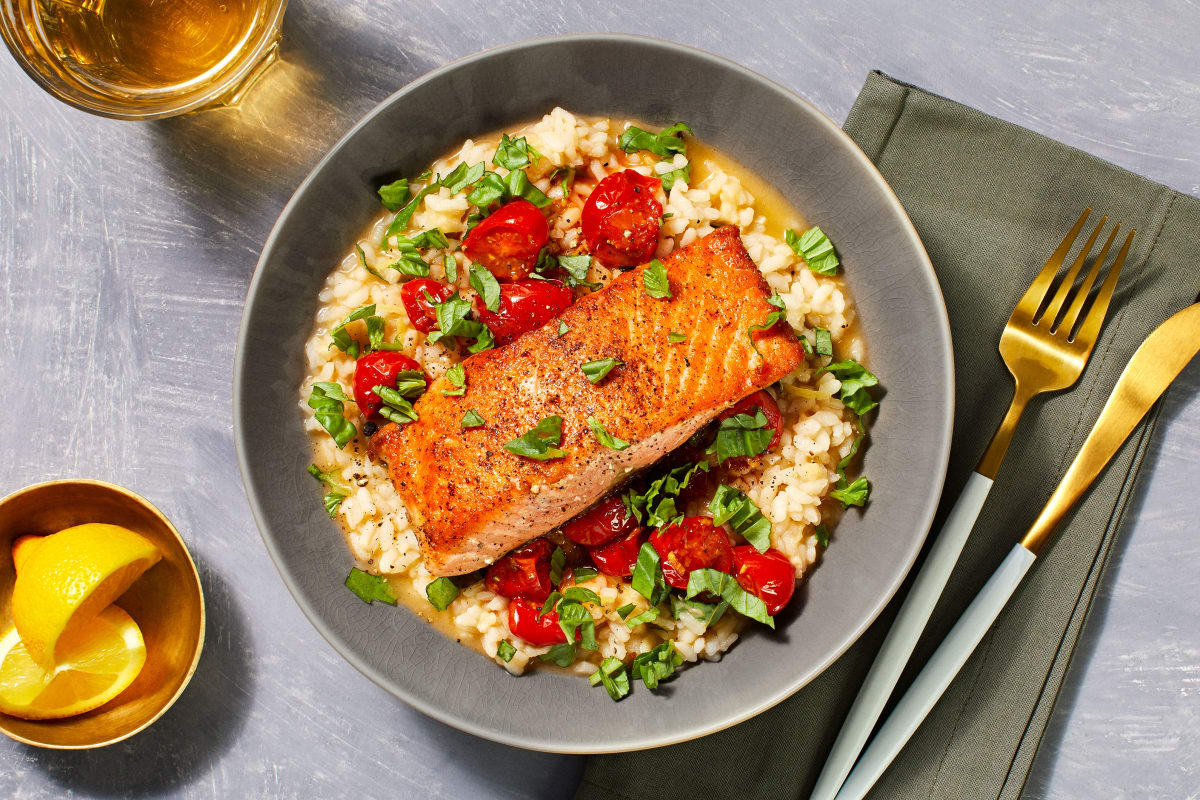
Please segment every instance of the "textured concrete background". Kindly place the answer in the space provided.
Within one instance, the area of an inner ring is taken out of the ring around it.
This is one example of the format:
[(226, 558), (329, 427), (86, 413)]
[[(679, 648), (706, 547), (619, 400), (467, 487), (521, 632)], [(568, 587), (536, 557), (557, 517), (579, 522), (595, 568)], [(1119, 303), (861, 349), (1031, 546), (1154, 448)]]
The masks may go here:
[[(55, 754), (0, 741), (0, 797), (171, 795), (186, 797), (562, 797), (570, 794), (582, 762), (576, 759), (521, 752), (462, 735), (395, 702), (334, 654), (293, 604), (254, 530), (235, 465), (230, 420), (230, 376), (242, 300), (260, 247), (292, 189), (351, 123), (394, 90), (435, 66), (486, 47), (535, 35), (602, 30), (660, 35), (726, 55), (796, 90), (838, 121), (844, 119), (868, 69), (876, 68), (1066, 142), (1185, 192), (1200, 194), (1200, 6), (1183, 0), (1140, 6), (1095, 3), (1073, 10), (1026, 0), (969, 7), (927, 2), (794, 4), (679, 4), (365, 0), (293, 0), (284, 27), (283, 59), (239, 108), (151, 124), (118, 123), (75, 112), (42, 94), (5, 55), (0, 61), (0, 321), (0, 407), (7, 408), (0, 492), (54, 476), (90, 476), (116, 481), (148, 496), (177, 523), (194, 549), (211, 605), (209, 638), (197, 678), (174, 710), (145, 734), (103, 751)], [(1200, 363), (1172, 391), (1141, 486), (1027, 793), (1030, 798), (1200, 798), (1200, 549), (1195, 511), (1200, 469)]]

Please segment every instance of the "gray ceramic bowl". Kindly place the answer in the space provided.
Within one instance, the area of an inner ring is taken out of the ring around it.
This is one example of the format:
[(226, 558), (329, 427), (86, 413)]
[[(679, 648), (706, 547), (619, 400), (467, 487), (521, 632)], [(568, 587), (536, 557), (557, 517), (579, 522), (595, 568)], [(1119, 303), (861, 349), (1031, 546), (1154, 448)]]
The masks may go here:
[[(580, 754), (661, 746), (707, 734), (758, 714), (807, 684), (853, 643), (892, 597), (920, 549), (941, 491), (950, 439), (953, 398), (952, 356), (945, 308), (929, 260), (901, 205), (866, 157), (835, 124), (798, 96), (728, 61), (682, 46), (635, 36), (585, 35), (524, 42), (477, 54), (431, 73), (388, 98), (350, 131), (299, 187), (268, 239), (249, 291), (235, 367), (235, 421), (239, 460), (249, 498), (265, 543), (290, 590), (313, 624), (348, 661), (380, 685), (427, 714), (479, 736), (527, 748)], [(687, 670), (657, 693), (640, 688), (618, 704), (576, 676), (537, 672), (515, 679), (484, 658), (444, 637), (403, 607), (367, 606), (342, 586), (352, 562), (338, 529), (322, 510), (316, 485), (305, 472), (311, 453), (297, 404), (304, 350), (323, 281), (379, 207), (375, 189), (385, 178), (412, 174), (464, 138), (539, 117), (557, 104), (580, 113), (635, 117), (658, 124), (686, 120), (700, 137), (771, 180), (810, 221), (821, 225), (837, 245), (859, 307), (873, 367), (887, 389), (864, 465), (874, 487), (869, 509), (845, 515), (830, 547), (777, 632), (757, 630), (744, 637), (722, 661)]]

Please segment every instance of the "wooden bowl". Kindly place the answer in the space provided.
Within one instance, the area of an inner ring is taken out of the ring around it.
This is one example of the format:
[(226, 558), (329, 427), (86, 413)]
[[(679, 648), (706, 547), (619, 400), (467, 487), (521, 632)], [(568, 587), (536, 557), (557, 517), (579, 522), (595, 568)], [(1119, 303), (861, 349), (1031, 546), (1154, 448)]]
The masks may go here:
[(71, 526), (92, 522), (122, 525), (150, 539), (162, 551), (162, 560), (145, 573), (115, 602), (140, 625), (148, 653), (142, 672), (126, 690), (107, 704), (81, 715), (55, 720), (24, 720), (0, 713), (0, 732), (25, 744), (58, 749), (91, 749), (121, 741), (147, 727), (169, 709), (183, 691), (196, 669), (204, 640), (205, 616), (203, 594), (196, 568), (178, 531), (151, 503), (127, 489), (101, 481), (68, 479), (35, 484), (0, 499), (0, 622), (5, 630), (11, 623), (11, 596), (16, 575), (10, 550), (13, 541), (22, 534), (48, 535)]

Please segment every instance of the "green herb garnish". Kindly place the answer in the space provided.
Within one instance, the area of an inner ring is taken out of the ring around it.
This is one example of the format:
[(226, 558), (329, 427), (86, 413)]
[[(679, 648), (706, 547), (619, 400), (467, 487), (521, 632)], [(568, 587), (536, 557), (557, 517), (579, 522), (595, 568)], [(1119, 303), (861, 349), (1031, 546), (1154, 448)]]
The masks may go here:
[(331, 518), (336, 517), (336, 513), (341, 503), (350, 493), (351, 489), (341, 479), (339, 474), (336, 470), (322, 471), (314, 464), (310, 464), (306, 471), (324, 485), (329, 490), (323, 497), (323, 506)]
[(713, 569), (697, 569), (690, 572), (686, 597), (689, 599), (706, 592), (719, 597), (728, 602), (730, 607), (743, 615), (764, 623), (773, 628), (774, 620), (767, 612), (766, 604), (758, 597), (744, 590), (732, 575)]
[(771, 305), (780, 310), (769, 313), (764, 323), (750, 326), (746, 329), (753, 350), (761, 356), (761, 352), (758, 348), (754, 336), (755, 331), (765, 331), (770, 329), (778, 323), (786, 318), (786, 309), (782, 299), (776, 292), (766, 301)]
[(560, 667), (568, 667), (573, 663), (576, 657), (576, 648), (574, 644), (570, 643), (560, 643), (551, 647), (549, 651), (539, 656), (541, 660), (553, 663)]
[(459, 594), (459, 587), (448, 577), (438, 577), (426, 586), (426, 595), (429, 602), (439, 611), (444, 611)]
[(484, 162), (469, 166), (464, 162), (456, 166), (440, 183), (448, 189), (451, 195), (457, 194), (466, 188), (475, 184), (483, 176), (486, 167)]
[(818, 544), (823, 547), (827, 547), (829, 543), (829, 532), (825, 525), (820, 524), (815, 526), (814, 531)]
[(634, 603), (629, 603), (615, 610), (616, 612), (624, 621), (635, 609), (636, 607)]
[(836, 470), (839, 477), (834, 489), (830, 491), (830, 496), (842, 502), (844, 507), (857, 506), (863, 506), (869, 498), (870, 482), (862, 475), (852, 482), (849, 482), (845, 471), (856, 455), (861, 443), (865, 439), (865, 434), (860, 434), (853, 442), (847, 455), (840, 460)]
[(630, 630), (643, 623), (649, 622), (655, 619), (659, 616), (659, 611), (657, 607), (651, 606), (641, 613), (625, 621)]
[(841, 383), (838, 398), (846, 406), (861, 416), (878, 406), (878, 402), (872, 398), (867, 389), (878, 384), (878, 378), (854, 359), (831, 363), (817, 371), (816, 375), (826, 372), (833, 374)]
[(550, 583), (555, 586), (559, 584), (562, 578), (562, 574), (565, 563), (565, 554), (561, 547), (556, 546), (552, 553), (550, 564)]
[(427, 195), (438, 190), (440, 183), (435, 180), (424, 187), (399, 211), (383, 235), (381, 245), (384, 249), (388, 249), (390, 237), (403, 233), (420, 204)]
[(598, 442), (603, 446), (610, 449), (618, 451), (624, 450), (630, 447), (630, 443), (612, 435), (605, 429), (602, 423), (593, 417), (588, 417), (587, 422)]
[(557, 337), (561, 337), (567, 333), (570, 329), (565, 323), (560, 320), (557, 333)]
[(742, 536), (759, 552), (764, 552), (770, 547), (772, 528), (770, 520), (765, 517), (753, 501), (742, 491), (722, 483), (718, 488), (708, 508), (713, 515), (713, 524), (718, 525), (728, 523), (732, 529)]
[(346, 329), (349, 323), (359, 320), (364, 320), (368, 330), (369, 341), (382, 340), (384, 321), (381, 317), (375, 316), (376, 304), (369, 304), (354, 310), (331, 330), (330, 334), (333, 346), (357, 359), (360, 353), (360, 343), (352, 337)]
[(447, 382), (451, 384), (454, 388), (450, 389), (440, 389), (441, 394), (445, 396), (461, 396), (465, 395), (466, 389), (466, 380), (465, 369), (461, 361), (450, 368), (444, 375)]
[(569, 287), (583, 286), (593, 290), (599, 288), (599, 283), (586, 281), (592, 262), (592, 256), (584, 254), (582, 255), (561, 255), (556, 258), (557, 265), (565, 271), (567, 276), (567, 283)]
[(561, 444), (561, 435), (562, 418), (558, 414), (541, 418), (535, 427), (520, 437), (504, 444), (505, 449), (517, 455), (541, 461), (564, 457), (568, 454), (557, 446)]
[(497, 657), (506, 663), (509, 663), (516, 652), (515, 647), (507, 640), (501, 640), (497, 646)]
[(619, 700), (629, 694), (630, 688), (629, 678), (624, 663), (611, 655), (603, 661), (597, 671), (589, 677), (589, 683), (594, 686), (602, 683), (607, 692), (614, 701)]
[(659, 683), (674, 674), (678, 667), (682, 665), (684, 659), (675, 647), (673, 641), (668, 640), (650, 650), (635, 657), (630, 667), (633, 676), (642, 680), (649, 690), (656, 689)]
[(685, 334), (673, 332), (669, 332), (668, 336), (668, 340), (672, 343), (679, 343), (684, 342), (687, 338)]
[(497, 166), (509, 170), (521, 169), (536, 163), (542, 157), (540, 153), (528, 143), (525, 136), (514, 139), (503, 133), (493, 163)]
[(426, 300), (433, 306), (438, 323), (438, 329), (428, 334), (427, 341), (436, 342), (448, 337), (455, 337), (475, 340), (468, 347), (469, 352), (474, 353), (489, 349), (494, 346), (495, 342), (490, 330), (480, 322), (469, 319), (473, 304), (456, 294), (442, 302), (437, 302), (426, 292)]
[(814, 347), (816, 354), (824, 356), (833, 356), (833, 346), (830, 331), (818, 327), (815, 331), (815, 342)]
[(391, 588), (386, 579), (379, 575), (373, 575), (355, 567), (350, 572), (344, 585), (368, 605), (377, 600), (390, 605), (396, 605), (397, 600)]
[(625, 493), (622, 498), (628, 514), (634, 517), (639, 523), (654, 527), (663, 527), (682, 518), (675, 505), (675, 499), (697, 472), (707, 472), (709, 468), (708, 462), (701, 461), (673, 468), (652, 482), (644, 493), (640, 494), (632, 490)]
[(761, 409), (756, 407), (753, 415), (739, 414), (720, 420), (715, 440), (705, 452), (717, 454), (719, 464), (734, 457), (753, 457), (766, 451), (775, 433), (775, 429), (767, 427), (767, 420)]
[(835, 275), (840, 262), (830, 240), (819, 227), (812, 227), (799, 236), (791, 229), (785, 230), (785, 240), (794, 253), (805, 260), (810, 270), (815, 273), (828, 276)]
[(355, 247), (359, 263), (367, 272), (379, 279), (386, 282), (386, 279), (378, 272), (369, 266), (367, 262), (365, 252), (361, 246), (356, 242)]
[(691, 164), (689, 163), (682, 167), (668, 171), (658, 176), (661, 180), (664, 191), (669, 192), (674, 186), (676, 182), (681, 180), (686, 184), (690, 184), (691, 172)]
[(656, 606), (665, 600), (668, 594), (668, 589), (661, 568), (661, 562), (658, 552), (648, 540), (642, 544), (632, 573), (631, 584), (632, 588), (644, 597), (652, 606)]
[(419, 416), (411, 402), (395, 389), (381, 385), (375, 385), (372, 390), (384, 404), (378, 410), (381, 416), (391, 421), (401, 425), (417, 421)]
[(628, 153), (645, 150), (664, 158), (686, 152), (686, 144), (681, 135), (685, 133), (695, 136), (692, 129), (684, 122), (678, 122), (657, 133), (651, 133), (635, 126), (631, 126), (622, 133), (618, 143), (621, 149)]
[(658, 299), (668, 299), (672, 297), (665, 265), (657, 259), (653, 259), (643, 271), (643, 284), (646, 292), (650, 297)]
[(319, 424), (331, 435), (338, 447), (342, 448), (358, 434), (357, 428), (344, 416), (344, 403), (351, 401), (336, 382), (315, 382), (307, 403), (315, 412), (315, 417)]
[(623, 364), (621, 360), (610, 357), (587, 362), (581, 364), (581, 369), (591, 384), (598, 384), (612, 369)]
[(377, 190), (382, 203), (389, 211), (396, 212), (411, 200), (412, 195), (407, 179), (402, 178), (389, 184), (382, 186)]
[(480, 296), (487, 310), (494, 312), (499, 310), (500, 290), (499, 283), (490, 270), (476, 263), (471, 263), (470, 268), (470, 285)]
[(599, 574), (596, 569), (589, 567), (575, 567), (573, 570), (573, 578), (576, 583), (582, 583), (595, 577)]
[(463, 429), (480, 427), (486, 424), (484, 419), (473, 409), (469, 409), (464, 415), (460, 424)]
[(715, 604), (706, 603), (695, 600), (690, 600), (671, 593), (670, 598), (673, 616), (677, 619), (681, 618), (683, 614), (687, 614), (701, 622), (705, 629), (716, 624), (729, 607), (728, 601), (722, 600)]

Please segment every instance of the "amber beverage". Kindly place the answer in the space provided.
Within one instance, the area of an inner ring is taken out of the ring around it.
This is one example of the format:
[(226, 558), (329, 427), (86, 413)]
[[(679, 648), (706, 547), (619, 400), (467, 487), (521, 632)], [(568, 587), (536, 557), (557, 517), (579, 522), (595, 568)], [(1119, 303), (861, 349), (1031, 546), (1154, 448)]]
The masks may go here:
[(38, 83), (60, 99), (91, 112), (124, 119), (151, 119), (178, 114), (204, 107), (237, 103), (246, 87), (274, 60), (286, 0), (0, 0), (0, 31), (17, 61)]

